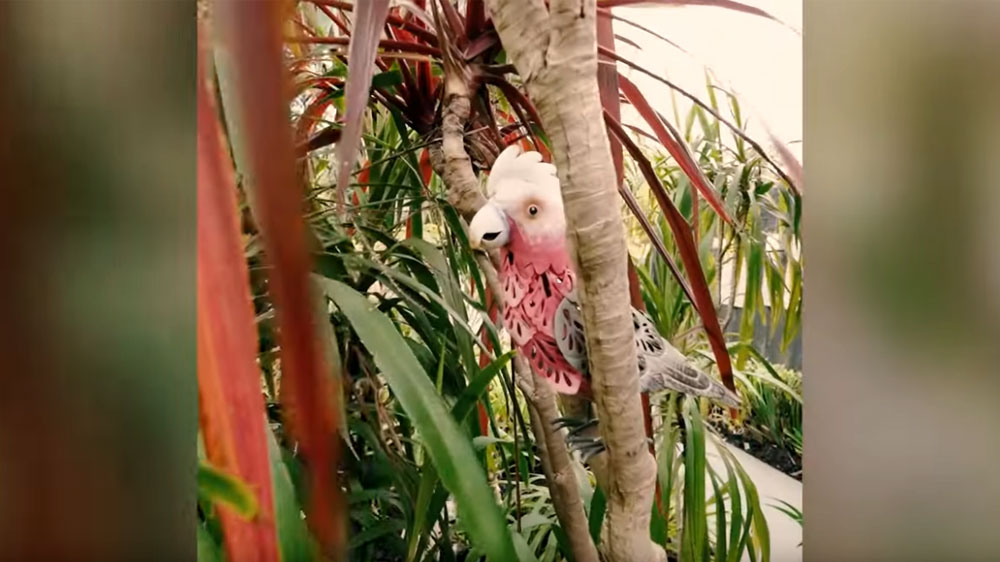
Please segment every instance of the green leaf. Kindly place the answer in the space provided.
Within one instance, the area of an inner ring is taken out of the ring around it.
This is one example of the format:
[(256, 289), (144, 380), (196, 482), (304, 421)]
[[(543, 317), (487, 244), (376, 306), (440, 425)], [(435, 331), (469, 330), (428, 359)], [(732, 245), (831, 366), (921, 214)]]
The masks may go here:
[[(451, 309), (455, 311), (463, 323), (468, 321), (462, 292), (459, 288), (446, 259), (440, 250), (423, 239), (415, 238), (410, 238), (400, 243), (404, 246), (418, 251), (424, 258), (431, 269), (433, 275), (444, 297)], [(453, 328), (458, 345), (466, 364), (472, 366), (475, 362), (475, 358), (471, 339), (465, 331), (456, 326)]]
[(697, 400), (686, 397), (686, 441), (684, 455), (684, 476), (685, 480), (683, 514), (683, 536), (681, 544), (681, 562), (701, 562), (708, 559), (707, 522), (705, 504), (706, 491), (705, 484), (706, 461), (705, 452), (704, 431)]
[[(517, 554), (519, 560), (534, 560), (535, 558), (533, 550), (522, 535), (515, 530), (511, 529), (510, 531)], [(493, 560), (488, 556), (487, 556), (488, 560)]]
[[(675, 417), (676, 404), (675, 395), (671, 393), (666, 401), (667, 409), (665, 417), (666, 428), (662, 437), (657, 460), (657, 476), (660, 486), (660, 507), (666, 515), (670, 513), (670, 504), (673, 491), (674, 481), (673, 467), (677, 452), (677, 443), (679, 436), (679, 429), (672, 424)], [(661, 546), (666, 546), (666, 536)]]
[(403, 80), (401, 73), (397, 70), (391, 70), (379, 73), (374, 75), (372, 79), (372, 88), (389, 88), (401, 84)]
[(747, 519), (745, 523), (747, 530), (752, 527), (755, 546), (745, 536), (742, 540), (747, 542), (748, 552), (752, 560), (756, 559), (756, 551), (759, 547), (761, 562), (770, 562), (770, 542), (768, 525), (761, 506), (755, 484), (736, 459), (734, 455), (724, 446), (717, 443), (717, 449), (724, 460), (728, 458), (745, 491), (747, 503)]
[(782, 512), (801, 525), (803, 522), (803, 515), (801, 510), (785, 501), (779, 499), (778, 501), (783, 505), (771, 504), (772, 507)]
[(220, 547), (211, 536), (203, 524), (199, 523), (197, 526), (197, 562), (222, 562), (223, 559)]
[(606, 498), (602, 489), (597, 487), (592, 498), (590, 510), (588, 517), (588, 521), (590, 533), (595, 546), (600, 544), (601, 534), (601, 530), (606, 510)]
[(492, 380), (508, 362), (514, 354), (513, 349), (500, 356), (479, 372), (476, 377), (472, 380), (463, 392), (452, 408), (452, 414), (458, 422), (462, 422), (473, 410), (476, 403), (485, 391)]
[(529, 530), (535, 527), (554, 524), (552, 520), (537, 511), (533, 511), (523, 516), (520, 521), (522, 530)]
[(709, 467), (709, 474), (713, 490), (715, 506), (716, 530), (715, 562), (724, 562), (727, 551), (726, 512), (725, 502), (714, 470)]
[(785, 324), (782, 337), (781, 351), (784, 353), (798, 331), (802, 297), (802, 272), (801, 267), (794, 267), (792, 277), (792, 282), (788, 308), (785, 320)]
[(267, 434), (269, 459), (271, 468), (274, 497), (275, 521), (280, 553), (283, 562), (305, 562), (314, 560), (317, 550), (316, 545), (306, 526), (293, 482), (288, 467), (284, 462), (282, 452), (272, 432), (268, 430)]
[(198, 491), (199, 497), (210, 502), (223, 504), (229, 507), (244, 519), (251, 519), (256, 515), (258, 508), (257, 500), (252, 490), (240, 479), (236, 476), (223, 471), (211, 465), (206, 461), (200, 461), (198, 471)]
[(414, 508), (414, 519), (413, 524), (407, 535), (407, 562), (412, 562), (417, 559), (418, 549), (426, 538), (424, 531), (427, 520), (435, 520), (437, 513), (429, 513), (431, 500), (439, 484), (436, 471), (430, 466), (425, 466), (423, 471), (419, 487), (416, 504)]
[(343, 283), (328, 280), (327, 292), (350, 322), (364, 345), (373, 356), (377, 366), (424, 441), (424, 445), (439, 474), (444, 485), (455, 497), (463, 525), (473, 542), (486, 553), (489, 561), (517, 560), (511, 534), (499, 509), (471, 445), (434, 389), (433, 385), (389, 319), (378, 311), (366, 298)]
[[(755, 318), (760, 302), (759, 298), (761, 287), (763, 267), (763, 255), (762, 244), (752, 239), (749, 243), (749, 253), (747, 261), (747, 275), (744, 296), (744, 302), (741, 319), (739, 334), (741, 342), (748, 343), (752, 341), (754, 330)], [(737, 368), (744, 369), (747, 356), (745, 352), (741, 352), (737, 359)]]
[(349, 543), (349, 549), (355, 549), (367, 543), (371, 542), (391, 533), (397, 533), (405, 527), (404, 521), (393, 519), (383, 520), (372, 526), (368, 527), (357, 533), (351, 536)]
[(740, 540), (740, 535), (743, 525), (743, 518), (741, 494), (737, 478), (728, 459), (723, 456), (728, 475), (728, 481), (727, 486), (729, 490), (730, 500), (730, 516), (729, 543), (730, 549), (725, 558), (726, 562), (738, 562), (741, 553)]
[(773, 366), (754, 346), (742, 343), (738, 343), (729, 347), (730, 353), (734, 352), (745, 352), (752, 356), (763, 366), (771, 377), (764, 376), (758, 372), (749, 372), (745, 375), (755, 377), (781, 390), (787, 394), (800, 404), (802, 403), (802, 399), (801, 395), (785, 383), (777, 371)]

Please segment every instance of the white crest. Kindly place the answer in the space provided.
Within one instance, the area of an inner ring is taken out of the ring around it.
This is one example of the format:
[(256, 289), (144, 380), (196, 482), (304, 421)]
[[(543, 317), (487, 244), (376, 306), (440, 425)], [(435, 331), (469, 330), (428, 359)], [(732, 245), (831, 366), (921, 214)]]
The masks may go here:
[[(535, 151), (521, 153), (520, 145), (514, 144), (505, 148), (495, 161), (487, 181), (487, 197), (492, 197), (502, 191), (530, 188), (534, 194), (540, 195), (544, 192), (553, 190), (559, 194), (559, 182), (554, 164), (542, 162), (542, 155)], [(510, 197), (505, 193), (504, 198)]]
[(532, 151), (523, 153), (518, 145), (514, 144), (506, 148), (497, 158), (487, 181), (487, 192), (491, 202), (517, 224), (522, 235), (530, 241), (565, 237), (565, 222), (560, 185), (555, 165), (543, 162), (540, 152)]

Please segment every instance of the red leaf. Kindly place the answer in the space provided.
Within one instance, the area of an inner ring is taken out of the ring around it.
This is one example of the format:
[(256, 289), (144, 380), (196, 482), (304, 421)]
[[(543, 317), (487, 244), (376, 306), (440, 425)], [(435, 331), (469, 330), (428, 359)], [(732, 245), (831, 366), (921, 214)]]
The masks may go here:
[(298, 156), (302, 156), (320, 148), (333, 144), (339, 141), (341, 136), (341, 129), (333, 126), (328, 126), (318, 133), (310, 137), (307, 141), (297, 144), (296, 153)]
[(547, 159), (551, 160), (548, 150), (540, 140), (535, 137), (530, 128), (530, 124), (522, 112), (527, 111), (535, 125), (541, 126), (541, 120), (535, 107), (525, 95), (521, 93), (519, 89), (505, 79), (487, 74), (483, 74), (482, 78), (484, 82), (497, 86), (507, 99), (523, 124), (534, 141), (535, 149)]
[(450, 0), (440, 0), (439, 3), (441, 6), (448, 26), (446, 30), (454, 39), (458, 48), (463, 49), (467, 43), (467, 34), (461, 17), (453, 5)]
[(637, 49), (642, 50), (642, 47), (633, 41), (621, 35), (615, 34), (615, 39), (632, 47)]
[(311, 87), (318, 88), (327, 91), (333, 88), (337, 88), (343, 86), (343, 79), (338, 77), (318, 76), (311, 76), (298, 81), (293, 85), (294, 94), (297, 95)]
[(676, 84), (621, 56), (598, 45), (598, 51), (666, 85), (679, 93), (707, 112), (724, 125), (735, 135), (741, 138), (753, 147), (761, 157), (770, 164), (778, 175), (784, 179), (796, 195), (801, 195), (795, 181), (779, 166), (771, 159), (760, 144), (700, 99)]
[(433, 170), (431, 165), (429, 151), (425, 148), (421, 153), (419, 161), (419, 167), (421, 174), (421, 178), (425, 187), (427, 187), (430, 183)]
[(625, 77), (620, 77), (619, 81), (622, 92), (632, 105), (651, 128), (659, 141), (664, 146), (688, 177), (692, 183), (721, 218), (731, 225), (732, 221), (725, 209), (722, 202), (697, 164), (693, 159), (685, 146), (681, 144), (679, 137), (675, 137), (668, 129), (669, 125), (658, 116), (635, 85)]
[(296, 143), (300, 144), (306, 141), (327, 108), (333, 99), (324, 92), (315, 98), (306, 108), (296, 123), (295, 138)]
[(484, 0), (467, 0), (466, 5), (466, 25), (468, 38), (471, 40), (478, 36), (482, 33), (486, 26), (487, 17)]
[(789, 186), (796, 196), (801, 196), (801, 192), (803, 181), (803, 170), (802, 165), (785, 143), (778, 138), (772, 131), (767, 130), (773, 145), (776, 149), (780, 158), (789, 171), (790, 178), (785, 178)]
[(468, 44), (462, 53), (463, 59), (468, 61), (482, 54), (499, 43), (499, 39), (495, 31), (490, 31), (479, 36)]
[(236, 187), (230, 158), (222, 143), (222, 134), (203, 66), (204, 52), (199, 52), (199, 81), (197, 104), (198, 119), (197, 226), (197, 277), (198, 305), (197, 309), (198, 377), (200, 424), (209, 461), (217, 467), (237, 476), (255, 491), (259, 510), (254, 520), (248, 522), (226, 507), (219, 507), (227, 556), (230, 560), (278, 561), (271, 477), (266, 438), (265, 407), (256, 359), (258, 345), (249, 285), (249, 274), (244, 255), (237, 211)]
[(371, 168), (370, 164), (367, 160), (362, 167), (358, 175), (358, 179), (357, 183), (362, 186), (362, 189), (365, 189), (370, 180), (370, 176)]
[(691, 285), (690, 295), (703, 323), (724, 384), (728, 388), (735, 391), (731, 362), (719, 323), (718, 318), (699, 258), (698, 249), (694, 242), (690, 227), (668, 196), (648, 159), (643, 156), (637, 145), (628, 136), (620, 124), (605, 112), (605, 121), (611, 133), (619, 139), (636, 162), (650, 186), (669, 224)]
[(660, 34), (644, 26), (633, 21), (616, 15), (608, 8), (598, 8), (597, 15), (600, 18), (609, 18), (624, 23), (647, 33), (667, 43), (685, 54), (691, 54), (681, 47), (681, 46)]
[(759, 8), (731, 0), (598, 0), (598, 7), (603, 8), (609, 8), (621, 6), (653, 5), (683, 7), (684, 6), (700, 6), (717, 7), (765, 18), (789, 27), (785, 23), (768, 12)]
[[(406, 53), (441, 56), (441, 51), (437, 47), (415, 42), (387, 40), (382, 40), (374, 43), (372, 47), (372, 65), (375, 61), (374, 56), (378, 48)], [(357, 40), (357, 27), (353, 37), (306, 37), (293, 35), (284, 37), (285, 42), (294, 43), (345, 45), (349, 47)], [(381, 34), (381, 26), (373, 32)], [(349, 68), (354, 68), (355, 64), (348, 64)], [(385, 0), (372, 0), (376, 2)]]
[(306, 244), (307, 229), (302, 217), (302, 187), (296, 182), (294, 151), (288, 113), (290, 85), (284, 72), (281, 33), (283, 4), (276, 2), (243, 2), (229, 0), (218, 4), (231, 36), (244, 138), (256, 203), (255, 208), (269, 265), (269, 291), (275, 306), (282, 371), (282, 398), (290, 433), (299, 443), (309, 471), (310, 492), (307, 521), (316, 534), (327, 556), (337, 559), (344, 558), (345, 532), (344, 504), (336, 477), (338, 434), (333, 398), (337, 392), (320, 347), (316, 324), (310, 258)]
[[(402, 18), (398, 16), (399, 8), (394, 8), (386, 18), (387, 23), (399, 29), (405, 29), (429, 44), (433, 45), (437, 45), (437, 38), (435, 34), (423, 28), (419, 23)], [(350, 34), (350, 30), (343, 22), (342, 18), (334, 14), (329, 10), (328, 6), (335, 7), (343, 11), (353, 11), (354, 5), (348, 2), (336, 0), (309, 0), (314, 4), (336, 23), (344, 33)], [(427, 21), (428, 17), (425, 13), (419, 12), (420, 16)], [(413, 5), (407, 8), (414, 13)]]
[[(350, 30), (341, 15), (333, 13), (327, 6), (319, 2), (314, 2), (318, 7), (343, 33), (350, 34)], [(344, 4), (349, 7), (352, 7), (345, 2), (332, 2), (329, 4), (340, 8), (343, 10), (348, 9), (343, 6), (337, 4)]]
[[(493, 351), (492, 341), (486, 337), (487, 333), (486, 325), (480, 328), (479, 336), (481, 340), (485, 342), (485, 349), (481, 350), (479, 358), (479, 367), (482, 369), (490, 364), (490, 355)], [(497, 320), (498, 310), (495, 303), (490, 289), (486, 286), (485, 291), (485, 300), (486, 306), (490, 320), (495, 323)], [(488, 416), (483, 401), (478, 402), (479, 424), (482, 435), (488, 435)]]
[[(619, 78), (616, 66), (611, 58), (604, 54), (599, 54), (599, 63), (597, 76), (602, 107), (617, 121), (621, 121), (619, 90)], [(597, 36), (597, 44), (614, 54), (615, 48), (613, 23), (610, 18), (596, 18)], [(617, 181), (620, 187), (624, 178), (623, 156), (621, 143), (612, 137), (609, 137), (612, 159), (615, 167)]]

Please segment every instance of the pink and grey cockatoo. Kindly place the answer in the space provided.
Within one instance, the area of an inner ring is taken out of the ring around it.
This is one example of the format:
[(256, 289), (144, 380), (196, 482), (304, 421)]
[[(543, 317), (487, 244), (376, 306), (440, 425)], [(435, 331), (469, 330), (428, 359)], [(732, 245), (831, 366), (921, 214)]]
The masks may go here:
[[(539, 152), (522, 152), (517, 144), (506, 148), (495, 161), (487, 182), (488, 201), (469, 223), (470, 244), (474, 248), (499, 249), (502, 263), (499, 274), (504, 296), (503, 323), (516, 349), (527, 359), (535, 373), (546, 380), (560, 393), (590, 395), (587, 354), (583, 323), (576, 295), (576, 279), (567, 247), (566, 227), (559, 181), (553, 164), (543, 162)], [(729, 406), (739, 407), (739, 398), (710, 376), (692, 366), (680, 352), (658, 334), (651, 320), (638, 310), (632, 309), (641, 391), (648, 392), (667, 389), (710, 398)]]

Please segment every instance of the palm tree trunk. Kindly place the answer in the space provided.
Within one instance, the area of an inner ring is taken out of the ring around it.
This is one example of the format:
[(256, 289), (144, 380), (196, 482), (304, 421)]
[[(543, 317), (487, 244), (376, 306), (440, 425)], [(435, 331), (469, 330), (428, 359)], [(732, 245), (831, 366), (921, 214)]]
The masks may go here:
[(616, 193), (616, 178), (602, 112), (597, 81), (596, 0), (551, 0), (549, 11), (542, 0), (491, 0), (490, 5), (497, 31), (511, 61), (516, 66), (543, 121), (562, 186), (569, 241), (578, 274), (582, 313), (584, 318), (595, 403), (600, 422), (600, 430), (607, 449), (607, 507), (601, 544), (602, 553), (611, 562), (649, 562), (666, 560), (665, 552), (648, 538), (656, 464), (646, 448), (627, 278), (627, 245)]

